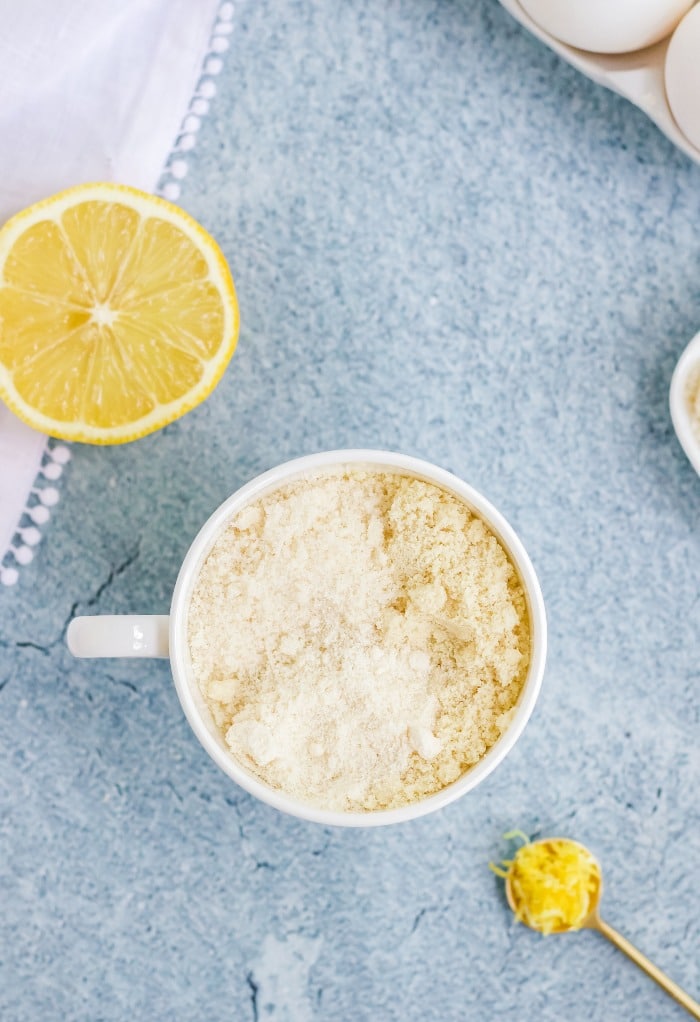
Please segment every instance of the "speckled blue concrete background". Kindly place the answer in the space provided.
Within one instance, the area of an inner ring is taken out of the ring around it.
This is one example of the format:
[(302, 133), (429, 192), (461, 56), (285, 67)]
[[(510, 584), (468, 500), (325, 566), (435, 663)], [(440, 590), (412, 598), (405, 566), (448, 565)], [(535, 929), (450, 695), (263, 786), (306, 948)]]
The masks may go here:
[[(572, 71), (516, 26), (494, 0), (467, 3), (247, 0), (237, 5), (232, 47), (183, 189), (182, 204), (216, 234), (234, 270), (243, 322), (239, 349), (223, 382), (205, 405), (157, 435), (115, 450), (76, 446), (57, 510), (36, 558), (14, 590), (0, 591), (1, 886), (0, 1015), (3, 1020), (327, 1020), (681, 1019), (686, 1016), (641, 973), (593, 933), (544, 940), (513, 923), (487, 861), (504, 849), (499, 835), (516, 825), (533, 834), (565, 833), (590, 844), (606, 869), (605, 915), (695, 996), (700, 996), (698, 897), (700, 484), (673, 435), (666, 396), (674, 362), (700, 323), (700, 172), (635, 109)], [(238, 790), (206, 757), (182, 717), (165, 662), (76, 662), (64, 647), (65, 625), (73, 613), (165, 612), (184, 550), (205, 518), (239, 483), (285, 459), (314, 450), (361, 445), (400, 449), (448, 467), (487, 494), (519, 530), (540, 574), (550, 617), (551, 648), (541, 702), (513, 755), (476, 792), (436, 815), (396, 829), (333, 831), (278, 815)]]

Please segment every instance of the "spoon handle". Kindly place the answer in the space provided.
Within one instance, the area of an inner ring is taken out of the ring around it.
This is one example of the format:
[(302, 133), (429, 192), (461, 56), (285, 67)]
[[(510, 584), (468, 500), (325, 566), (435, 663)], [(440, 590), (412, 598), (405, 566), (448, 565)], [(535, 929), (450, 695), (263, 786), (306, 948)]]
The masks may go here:
[(599, 918), (595, 922), (595, 928), (633, 961), (696, 1019), (700, 1020), (700, 1004), (692, 998), (615, 929)]

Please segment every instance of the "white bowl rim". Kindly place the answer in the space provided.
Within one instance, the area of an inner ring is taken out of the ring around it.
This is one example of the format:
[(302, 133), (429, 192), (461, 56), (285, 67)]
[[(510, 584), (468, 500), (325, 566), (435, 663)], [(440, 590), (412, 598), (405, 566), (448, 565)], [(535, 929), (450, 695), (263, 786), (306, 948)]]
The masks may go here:
[[(327, 826), (363, 827), (384, 825), (412, 820), (444, 807), (473, 789), (497, 767), (511, 750), (522, 733), (531, 715), (540, 692), (546, 659), (547, 639), (546, 615), (540, 586), (533, 566), (522, 543), (506, 519), (483, 495), (453, 474), (426, 461), (400, 453), (370, 449), (341, 449), (308, 455), (288, 461), (259, 475), (237, 490), (219, 506), (202, 527), (190, 547), (181, 567), (173, 594), (170, 618), (170, 657), (175, 687), (187, 720), (206, 751), (218, 766), (243, 789), (267, 804), (290, 815)], [(268, 786), (246, 771), (216, 739), (202, 716), (204, 703), (188, 681), (187, 618), (189, 595), (200, 566), (224, 523), (239, 509), (260, 495), (296, 478), (335, 466), (352, 466), (360, 468), (363, 464), (411, 475), (433, 482), (460, 497), (480, 515), (503, 543), (518, 570), (526, 596), (531, 628), (531, 661), (515, 713), (509, 727), (478, 763), (450, 785), (433, 795), (397, 808), (367, 812), (347, 812), (327, 810), (291, 797)]]
[(674, 428), (681, 446), (696, 472), (700, 475), (700, 442), (694, 433), (685, 393), (685, 389), (690, 371), (696, 367), (700, 368), (700, 332), (698, 332), (686, 346), (677, 362), (672, 376), (669, 394), (670, 412)]

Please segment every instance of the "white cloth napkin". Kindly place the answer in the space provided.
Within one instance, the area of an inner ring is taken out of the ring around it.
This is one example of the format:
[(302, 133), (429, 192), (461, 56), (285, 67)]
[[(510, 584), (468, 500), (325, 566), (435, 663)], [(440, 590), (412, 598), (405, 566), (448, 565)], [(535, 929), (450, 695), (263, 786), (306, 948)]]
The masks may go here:
[[(218, 74), (232, 28), (233, 4), (208, 0), (33, 0), (2, 4), (0, 13), (0, 223), (24, 207), (63, 188), (88, 181), (115, 180), (153, 192), (161, 181), (163, 195), (174, 200), (180, 195), (177, 182), (188, 170), (183, 155), (195, 144), (195, 134), (216, 87), (210, 75)], [(66, 445), (54, 445), (16, 419), (4, 406), (0, 406), (0, 582), (8, 586), (17, 582), (19, 566), (29, 561), (59, 490), (54, 485), (71, 453)]]

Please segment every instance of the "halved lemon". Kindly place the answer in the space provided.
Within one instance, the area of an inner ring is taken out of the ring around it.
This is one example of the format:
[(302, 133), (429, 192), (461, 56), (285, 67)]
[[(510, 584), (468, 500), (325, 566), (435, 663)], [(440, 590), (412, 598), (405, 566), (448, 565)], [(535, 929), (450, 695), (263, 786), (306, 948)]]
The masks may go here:
[(56, 437), (97, 444), (119, 444), (145, 435), (185, 414), (208, 396), (219, 381), (236, 347), (239, 324), (238, 304), (229, 268), (216, 242), (191, 216), (164, 200), (126, 186), (102, 183), (77, 186), (27, 208), (8, 221), (0, 231), (0, 397), (28, 425)]

